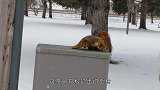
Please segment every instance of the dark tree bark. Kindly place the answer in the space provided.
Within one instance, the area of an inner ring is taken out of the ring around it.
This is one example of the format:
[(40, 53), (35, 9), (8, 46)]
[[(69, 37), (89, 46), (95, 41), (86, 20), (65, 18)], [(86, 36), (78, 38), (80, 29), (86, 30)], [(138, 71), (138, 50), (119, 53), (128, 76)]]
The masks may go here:
[(140, 25), (139, 29), (147, 29), (146, 26), (146, 21), (147, 7), (147, 0), (142, 0), (141, 7), (141, 12), (140, 21)]
[(43, 9), (42, 18), (44, 18), (45, 20), (46, 16), (47, 4), (46, 0), (42, 0), (43, 5)]
[(86, 14), (87, 12), (87, 6), (83, 4), (82, 7), (81, 16), (81, 20), (86, 20), (87, 16)]
[(88, 24), (92, 24), (93, 11), (92, 5), (91, 7), (90, 5), (87, 9), (87, 16), (86, 20), (85, 25)]
[(109, 7), (109, 0), (93, 0), (93, 14), (92, 25), (92, 29), (91, 34), (97, 36), (100, 31), (107, 31), (108, 33), (108, 21)]
[(132, 19), (132, 15), (131, 12), (133, 3), (134, 5), (134, 0), (127, 0), (127, 6), (129, 11), (128, 11), (130, 16), (129, 17), (129, 21), (131, 24)]
[(132, 25), (136, 25), (136, 5), (134, 5), (132, 13)]
[(132, 25), (136, 25), (136, 12), (133, 12), (132, 15)]
[(48, 0), (49, 4), (49, 18), (52, 18), (52, 0)]
[(28, 7), (29, 5), (28, 0), (25, 0), (25, 8), (24, 15), (27, 16), (28, 16)]
[(152, 11), (151, 14), (151, 23), (153, 23), (153, 16), (154, 16)]
[(132, 14), (130, 12), (129, 16), (130, 15), (129, 21), (131, 24), (132, 18)]
[(125, 14), (127, 13), (123, 13), (123, 22), (125, 22)]

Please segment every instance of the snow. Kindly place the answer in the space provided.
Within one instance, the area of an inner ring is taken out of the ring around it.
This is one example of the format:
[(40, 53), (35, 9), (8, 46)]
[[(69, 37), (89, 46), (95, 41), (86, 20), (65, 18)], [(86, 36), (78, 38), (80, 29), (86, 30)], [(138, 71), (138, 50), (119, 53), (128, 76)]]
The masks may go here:
[(62, 6), (58, 5), (55, 3), (53, 3), (52, 8), (56, 9), (57, 10), (64, 10), (64, 8)]
[[(113, 46), (112, 60), (118, 61), (122, 61), (119, 65), (114, 65), (110, 64), (109, 69), (109, 78), (111, 81), (106, 90), (160, 90), (160, 83), (158, 80), (159, 69), (160, 63), (160, 28), (157, 28), (159, 20), (154, 21), (154, 24), (151, 24), (149, 19), (147, 19), (147, 28), (150, 30), (138, 30), (138, 26), (130, 25), (130, 30), (128, 35), (125, 33), (126, 29), (126, 22), (123, 22), (121, 17), (109, 17), (109, 31), (111, 38)], [(86, 21), (80, 20), (80, 15), (72, 14), (54, 14), (53, 19), (47, 18), (42, 20), (41, 16), (36, 16), (30, 11), (30, 16), (24, 18), (24, 25), (23, 36), (22, 47), (20, 72), (19, 85), (19, 90), (32, 90), (34, 70), (36, 47), (38, 43), (40, 43), (62, 45), (72, 46), (79, 42), (81, 38), (87, 35), (90, 35), (91, 29), (91, 25), (84, 25)], [(139, 26), (139, 21), (138, 24)]]

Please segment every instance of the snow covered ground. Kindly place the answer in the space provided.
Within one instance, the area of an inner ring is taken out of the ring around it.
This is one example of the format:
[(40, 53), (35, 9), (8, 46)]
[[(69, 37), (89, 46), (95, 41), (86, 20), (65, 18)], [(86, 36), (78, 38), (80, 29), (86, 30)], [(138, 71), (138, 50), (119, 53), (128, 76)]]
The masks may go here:
[[(138, 30), (136, 26), (131, 25), (130, 28), (129, 35), (125, 34), (126, 23), (122, 22), (121, 18), (113, 17), (109, 17), (109, 31), (111, 38), (113, 46), (112, 60), (118, 61), (122, 61), (119, 65), (114, 65), (110, 64), (109, 71), (109, 78), (111, 82), (108, 86), (108, 90), (160, 90), (160, 83), (158, 80), (158, 76), (160, 64), (160, 28), (157, 28), (158, 24), (160, 21), (156, 20), (155, 24), (150, 24), (150, 20), (147, 20), (147, 28), (150, 30)], [(24, 18), (24, 27), (23, 34), (22, 49), (21, 64), (20, 71), (19, 90), (32, 90), (35, 56), (35, 52), (37, 44), (39, 43), (54, 44), (71, 46), (77, 44), (82, 37), (90, 35), (91, 29), (91, 25), (84, 25), (85, 21), (80, 20), (80, 15), (54, 14), (53, 20), (49, 18), (45, 19), (42, 19), (41, 16), (34, 16), (33, 13), (30, 13), (30, 16)]]

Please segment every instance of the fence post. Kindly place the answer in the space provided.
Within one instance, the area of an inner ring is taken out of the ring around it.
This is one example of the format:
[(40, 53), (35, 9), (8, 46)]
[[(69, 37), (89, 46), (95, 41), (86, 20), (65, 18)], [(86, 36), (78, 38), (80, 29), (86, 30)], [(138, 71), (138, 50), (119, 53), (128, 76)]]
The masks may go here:
[(24, 8), (25, 0), (16, 0), (16, 7), (15, 14), (14, 25), (14, 29), (13, 42), (11, 58), (11, 66), (10, 79), (9, 90), (18, 90), (18, 86), (19, 72), (20, 63), (21, 49), (22, 36), (23, 26), (24, 12)]

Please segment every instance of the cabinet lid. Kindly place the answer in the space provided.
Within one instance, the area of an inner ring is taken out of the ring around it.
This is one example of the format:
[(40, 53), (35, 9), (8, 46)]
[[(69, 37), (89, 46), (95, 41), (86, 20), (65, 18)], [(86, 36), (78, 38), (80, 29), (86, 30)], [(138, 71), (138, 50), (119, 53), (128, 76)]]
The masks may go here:
[(96, 51), (85, 49), (72, 49), (71, 46), (54, 45), (48, 44), (38, 44), (36, 50), (37, 53), (55, 54), (66, 55), (80, 56), (84, 57), (88, 57), (97, 58), (109, 60), (110, 56), (111, 58), (111, 53), (107, 52)]

